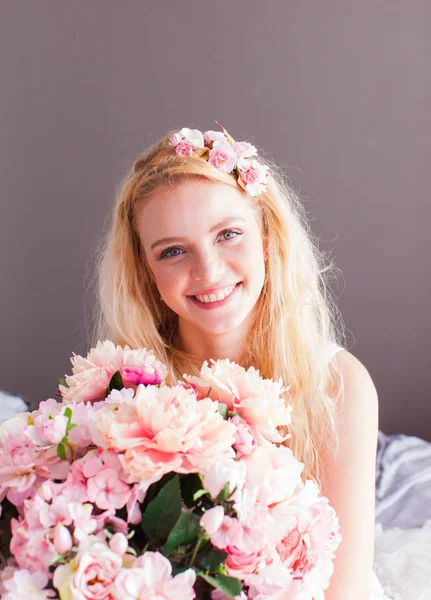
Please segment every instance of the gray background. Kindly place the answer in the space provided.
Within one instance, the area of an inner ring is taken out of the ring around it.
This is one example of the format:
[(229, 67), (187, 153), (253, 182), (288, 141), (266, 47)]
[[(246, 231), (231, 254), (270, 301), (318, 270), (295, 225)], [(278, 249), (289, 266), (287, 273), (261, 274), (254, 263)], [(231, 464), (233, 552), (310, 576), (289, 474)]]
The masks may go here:
[(368, 367), (380, 395), (380, 426), (386, 433), (403, 432), (430, 439), (430, 279), (431, 67), (431, 5), (427, 0), (325, 1), (284, 0), (261, 2), (250, 0), (123, 2), (108, 0), (64, 2), (42, 0), (1, 2), (0, 49), (1, 73), (0, 111), (1, 227), (0, 233), (1, 319), (0, 387), (36, 402), (54, 394), (58, 377), (69, 371), (69, 355), (87, 350), (84, 298), (91, 276), (91, 254), (101, 232), (119, 180), (136, 154), (168, 129), (185, 126), (213, 130), (216, 118), (237, 138), (253, 142), (284, 167), (303, 197), (324, 250), (331, 251), (344, 275), (335, 288), (349, 333), (349, 349)]

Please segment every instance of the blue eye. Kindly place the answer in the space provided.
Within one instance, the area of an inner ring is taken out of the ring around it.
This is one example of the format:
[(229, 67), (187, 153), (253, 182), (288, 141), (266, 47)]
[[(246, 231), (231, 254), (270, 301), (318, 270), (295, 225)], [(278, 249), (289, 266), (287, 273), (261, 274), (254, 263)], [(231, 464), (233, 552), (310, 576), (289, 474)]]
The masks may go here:
[(242, 235), (242, 232), (236, 230), (230, 229), (223, 231), (222, 234), (223, 238), (227, 241), (231, 240), (240, 235)]
[(161, 254), (158, 260), (162, 260), (167, 257), (168, 258), (172, 258), (178, 256), (182, 252), (181, 248), (177, 247), (172, 247), (164, 250)]

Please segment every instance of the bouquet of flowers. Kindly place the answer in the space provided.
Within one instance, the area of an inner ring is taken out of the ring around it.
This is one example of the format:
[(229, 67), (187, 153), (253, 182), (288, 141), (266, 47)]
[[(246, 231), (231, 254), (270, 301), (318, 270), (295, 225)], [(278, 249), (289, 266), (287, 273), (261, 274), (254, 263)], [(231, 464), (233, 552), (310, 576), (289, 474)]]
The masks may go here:
[(3, 600), (56, 599), (67, 600), (186, 600), (194, 598), (272, 600), (322, 600), (332, 574), (334, 553), (340, 541), (337, 516), (312, 480), (301, 481), (302, 466), (286, 445), (286, 432), (291, 420), (291, 409), (282, 397), (283, 382), (265, 379), (253, 367), (247, 370), (228, 360), (204, 362), (199, 377), (186, 376), (173, 387), (164, 382), (167, 370), (148, 349), (135, 350), (100, 341), (85, 357), (72, 356), (73, 374), (60, 381), (61, 402), (48, 398), (33, 412), (22, 413), (0, 425), (0, 526), (2, 562), (0, 574), (0, 595)]

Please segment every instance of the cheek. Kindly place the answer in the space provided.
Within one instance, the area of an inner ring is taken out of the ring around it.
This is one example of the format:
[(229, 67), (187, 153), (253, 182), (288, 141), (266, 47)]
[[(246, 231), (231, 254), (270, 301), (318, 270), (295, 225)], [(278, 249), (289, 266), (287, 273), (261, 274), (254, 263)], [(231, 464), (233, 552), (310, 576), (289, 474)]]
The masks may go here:
[(165, 296), (166, 298), (170, 296), (183, 285), (184, 275), (180, 268), (154, 268), (153, 273), (156, 285), (161, 295)]

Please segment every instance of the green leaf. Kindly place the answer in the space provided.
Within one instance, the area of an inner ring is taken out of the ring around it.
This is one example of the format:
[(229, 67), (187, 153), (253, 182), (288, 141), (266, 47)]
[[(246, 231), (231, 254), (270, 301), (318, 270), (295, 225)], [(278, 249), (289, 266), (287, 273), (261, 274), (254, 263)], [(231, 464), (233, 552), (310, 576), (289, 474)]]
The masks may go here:
[(224, 419), (227, 419), (228, 417), (228, 409), (227, 405), (219, 402), (218, 405), (218, 411)]
[(195, 505), (196, 501), (196, 493), (202, 490), (202, 480), (198, 474), (189, 474), (182, 478), (181, 479), (181, 487), (182, 497), (187, 507), (191, 508)]
[(107, 393), (109, 394), (112, 390), (117, 389), (115, 390), (120, 390), (124, 388), (124, 384), (122, 378), (122, 377), (119, 371), (116, 371), (112, 376), (110, 381), (108, 387)]
[(215, 500), (216, 505), (217, 504), (221, 503), (227, 499), (225, 498), (228, 498), (230, 494), (229, 482), (227, 482), (224, 487), (219, 493)]
[(219, 575), (214, 577), (204, 574), (199, 575), (208, 583), (214, 587), (218, 588), (225, 594), (230, 597), (234, 597), (240, 595), (242, 589), (242, 585), (240, 580), (227, 576), (223, 575)]
[(178, 475), (176, 475), (164, 485), (155, 498), (148, 505), (142, 517), (141, 526), (148, 538), (153, 541), (164, 542), (168, 537), (179, 518), (181, 513), (181, 495)]
[(191, 543), (197, 539), (200, 531), (199, 516), (191, 512), (183, 511), (180, 516), (174, 527), (169, 534), (167, 541), (163, 549), (163, 553), (167, 555), (174, 549), (180, 545)]
[(64, 443), (60, 443), (57, 447), (57, 454), (60, 459), (65, 460), (67, 459), (65, 447)]
[(205, 495), (209, 495), (209, 492), (203, 489), (199, 489), (193, 496), (193, 499), (195, 502), (200, 498)]
[(68, 423), (70, 423), (72, 415), (72, 411), (70, 407), (67, 407), (64, 412), (64, 416), (68, 419)]
[(228, 555), (227, 553), (212, 547), (208, 551), (204, 552), (199, 559), (198, 563), (203, 569), (207, 571), (211, 571), (216, 570), (219, 565), (225, 561)]
[(67, 433), (72, 429), (76, 427), (76, 424), (72, 423), (69, 423), (66, 427), (66, 433)]
[(61, 385), (67, 388), (69, 388), (69, 386), (64, 378), (59, 378), (59, 385)]

